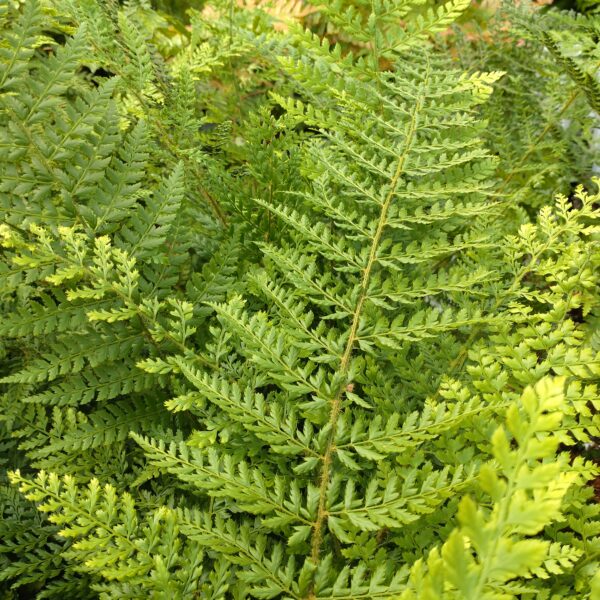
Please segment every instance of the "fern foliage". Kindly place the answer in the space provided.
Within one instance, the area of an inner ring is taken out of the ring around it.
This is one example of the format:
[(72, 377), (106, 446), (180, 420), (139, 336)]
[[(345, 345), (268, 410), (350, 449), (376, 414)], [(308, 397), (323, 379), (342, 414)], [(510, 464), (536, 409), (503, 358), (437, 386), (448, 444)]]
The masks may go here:
[(416, 599), (599, 598), (600, 532), (597, 486), (598, 471), (600, 345), (597, 152), (598, 84), (597, 17), (593, 10), (581, 15), (507, 2), (485, 21), (467, 1), (216, 2), (205, 5), (87, 0), (0, 1), (0, 466), (0, 595), (7, 598)]

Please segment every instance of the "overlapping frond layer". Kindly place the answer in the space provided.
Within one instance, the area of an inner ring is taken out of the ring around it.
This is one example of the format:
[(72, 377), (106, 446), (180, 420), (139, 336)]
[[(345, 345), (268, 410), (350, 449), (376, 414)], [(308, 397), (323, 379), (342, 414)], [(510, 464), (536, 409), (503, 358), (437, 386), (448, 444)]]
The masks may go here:
[[(193, 173), (182, 162), (166, 161), (153, 124), (148, 114), (130, 113), (122, 90), (135, 75), (143, 87), (142, 77), (155, 78), (146, 42), (123, 11), (120, 23), (140, 49), (138, 54), (112, 44), (113, 52), (131, 57), (130, 68), (137, 72), (115, 77), (104, 55), (90, 60), (95, 35), (105, 35), (118, 6), (87, 2), (71, 9), (86, 12), (88, 18), (70, 23), (71, 13), (35, 0), (24, 4), (2, 3), (0, 70), (0, 304), (2, 310), (0, 384), (2, 467), (48, 470), (87, 481), (93, 476), (115, 483), (120, 492), (136, 479), (143, 466), (140, 449), (128, 437), (132, 431), (149, 435), (174, 427), (188, 428), (190, 423), (182, 414), (175, 420), (163, 404), (178, 383), (159, 373), (147, 373), (138, 367), (139, 360), (192, 353), (186, 348), (192, 336), (198, 343), (208, 335), (210, 309), (184, 301), (185, 297), (220, 300), (235, 283), (240, 245), (239, 235), (222, 242), (222, 231), (205, 203), (199, 204)], [(91, 581), (99, 582), (99, 574), (80, 576), (58, 555), (70, 545), (56, 539), (56, 529), (45, 522), (33, 522), (30, 502), (9, 497), (3, 486), (0, 500), (16, 507), (5, 514), (8, 523), (1, 564), (16, 563), (2, 575), (7, 587), (45, 588), (39, 597), (89, 597)], [(230, 266), (221, 270), (214, 265), (222, 259)], [(28, 527), (38, 534), (21, 538)], [(94, 5), (98, 19), (91, 19)]]
[[(9, 474), (0, 478), (0, 596), (47, 598), (164, 598), (337, 600), (443, 598), (538, 598), (596, 600), (600, 583), (600, 516), (591, 482), (599, 475), (594, 455), (600, 433), (597, 387), (600, 374), (600, 265), (598, 213), (590, 107), (597, 107), (596, 17), (532, 11), (530, 3), (506, 4), (489, 30), (449, 25), (484, 13), (466, 0), (338, 0), (322, 3), (275, 2), (273, 6), (221, 0), (189, 11), (143, 0), (0, 0), (0, 466)], [(289, 8), (294, 17), (283, 28), (277, 18)]]
[[(491, 243), (482, 232), (469, 230), (474, 217), (494, 210), (488, 196), (494, 164), (481, 142), (475, 107), (489, 94), (495, 75), (462, 76), (429, 52), (416, 52), (411, 63), (368, 84), (353, 78), (330, 79), (322, 92), (324, 103), (337, 105), (329, 114), (297, 103), (286, 103), (287, 120), (319, 119), (328, 124), (337, 119), (336, 129), (324, 128), (319, 139), (305, 147), (305, 168), (314, 184), (302, 193), (296, 209), (261, 198), (256, 201), (289, 228), (289, 241), (282, 245), (262, 244), (263, 251), (272, 267), (252, 275), (252, 286), (267, 300), (275, 300), (270, 312), (248, 310), (240, 296), (225, 304), (212, 304), (245, 367), (235, 372), (236, 384), (197, 369), (184, 357), (167, 368), (183, 374), (197, 391), (169, 402), (170, 408), (206, 414), (206, 401), (225, 412), (213, 423), (228, 436), (208, 450), (137, 438), (154, 465), (222, 500), (229, 509), (261, 516), (263, 524), (285, 539), (291, 556), (308, 549), (309, 559), (292, 577), (299, 594), (328, 589), (329, 576), (318, 575), (322, 546), (338, 543), (349, 552), (359, 539), (365, 542), (431, 514), (470, 482), (474, 472), (451, 463), (441, 469), (417, 452), (408, 463), (393, 464), (402, 448), (417, 446), (456, 426), (461, 418), (443, 418), (448, 408), (439, 405), (439, 418), (430, 417), (432, 407), (410, 416), (388, 396), (392, 389), (369, 381), (368, 372), (375, 368), (392, 373), (400, 350), (489, 319), (477, 304), (477, 289), (494, 277), (481, 269), (473, 274), (459, 257)], [(371, 421), (370, 439), (385, 438), (388, 417), (403, 429), (397, 442), (387, 446), (389, 461), (375, 462), (385, 443), (373, 447), (348, 442), (364, 438), (360, 423)], [(299, 63), (289, 62), (284, 66), (306, 87), (321, 64), (308, 58)], [(361, 575), (375, 588), (390, 580), (379, 572)], [(327, 571), (342, 569), (338, 558), (329, 557)], [(252, 448), (266, 444), (272, 453), (258, 457)], [(433, 297), (442, 297), (448, 308), (441, 311)], [(412, 434), (415, 420), (421, 422), (422, 432)], [(338, 587), (349, 576), (344, 569)], [(452, 256), (453, 265), (442, 266)]]

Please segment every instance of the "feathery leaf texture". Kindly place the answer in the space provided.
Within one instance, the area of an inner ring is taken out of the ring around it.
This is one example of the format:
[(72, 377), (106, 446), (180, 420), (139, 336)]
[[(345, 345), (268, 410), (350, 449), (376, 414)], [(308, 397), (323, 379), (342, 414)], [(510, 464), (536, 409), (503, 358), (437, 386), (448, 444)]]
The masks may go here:
[(467, 0), (335, 0), (325, 3), (212, 3), (201, 8), (164, 0), (157, 11), (146, 1), (0, 0), (0, 466), (0, 597), (352, 600), (403, 599), (597, 598), (600, 587), (600, 512), (592, 483), (598, 479), (600, 345), (598, 179), (594, 179), (598, 93), (597, 16), (536, 9), (529, 3), (505, 3), (492, 19)]

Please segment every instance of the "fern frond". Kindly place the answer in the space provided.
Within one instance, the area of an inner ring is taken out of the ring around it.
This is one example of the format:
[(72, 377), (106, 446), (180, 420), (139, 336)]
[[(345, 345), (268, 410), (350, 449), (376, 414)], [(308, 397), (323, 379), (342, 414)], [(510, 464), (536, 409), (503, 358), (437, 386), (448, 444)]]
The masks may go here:
[(286, 481), (282, 478), (276, 478), (271, 482), (266, 479), (264, 474), (252, 469), (245, 463), (237, 461), (233, 456), (222, 456), (212, 448), (207, 452), (180, 444), (171, 443), (168, 448), (162, 440), (156, 441), (131, 434), (145, 452), (148, 458), (153, 464), (174, 474), (181, 479), (201, 489), (206, 489), (211, 496), (218, 497), (235, 495), (239, 500), (241, 509), (257, 515), (275, 515), (268, 520), (272, 526), (282, 526), (291, 523), (309, 523), (310, 507), (304, 509), (302, 498), (298, 487), (294, 482)]
[(129, 255), (148, 259), (150, 253), (165, 242), (170, 226), (174, 220), (184, 195), (184, 175), (183, 164), (179, 163), (168, 180), (164, 181), (153, 197), (147, 199), (147, 209), (140, 209), (136, 214), (132, 215), (130, 222), (121, 230), (120, 235), (129, 249)]
[[(428, 573), (424, 576), (423, 565), (419, 561), (413, 570), (412, 581), (413, 589), (402, 594), (403, 599), (426, 597), (487, 598), (497, 598), (497, 590), (515, 578), (526, 578), (547, 561), (550, 568), (556, 552), (568, 557), (565, 562), (567, 566), (577, 559), (577, 554), (567, 548), (551, 547), (550, 543), (532, 537), (547, 524), (560, 518), (560, 507), (567, 490), (578, 479), (575, 474), (561, 473), (563, 458), (555, 458), (559, 440), (552, 433), (561, 420), (564, 380), (540, 380), (535, 388), (527, 387), (522, 396), (519, 407), (512, 405), (507, 412), (507, 430), (500, 426), (492, 436), (492, 451), (497, 464), (481, 469), (480, 485), (493, 502), (492, 509), (480, 507), (468, 496), (461, 501), (458, 514), (460, 524), (441, 550), (432, 552), (427, 562)], [(512, 441), (517, 447), (511, 448)]]
[(16, 86), (22, 81), (21, 76), (28, 71), (29, 60), (33, 54), (42, 30), (42, 21), (43, 15), (40, 5), (37, 0), (28, 3), (12, 30), (3, 31), (5, 43), (0, 51), (1, 68), (0, 75), (0, 89), (9, 89)]
[(10, 477), (28, 498), (38, 503), (39, 510), (50, 514), (51, 520), (60, 528), (59, 535), (64, 538), (76, 540), (66, 556), (86, 556), (80, 567), (85, 572), (101, 575), (112, 584), (104, 584), (97, 587), (114, 595), (124, 593), (124, 597), (131, 597), (135, 590), (141, 590), (147, 584), (158, 593), (170, 592), (181, 598), (195, 590), (201, 576), (202, 554), (193, 542), (182, 542), (173, 514), (164, 509), (152, 514), (144, 515), (137, 512), (134, 501), (128, 494), (118, 497), (113, 486), (101, 486), (97, 480), (93, 480), (88, 487), (80, 491), (69, 476), (61, 480), (55, 475), (41, 472), (35, 480), (27, 481), (16, 471)]

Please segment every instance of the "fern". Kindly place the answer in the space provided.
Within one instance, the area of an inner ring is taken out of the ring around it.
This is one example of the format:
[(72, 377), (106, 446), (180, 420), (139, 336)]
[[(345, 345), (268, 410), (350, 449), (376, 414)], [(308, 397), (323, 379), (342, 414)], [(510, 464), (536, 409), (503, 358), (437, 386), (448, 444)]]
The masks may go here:
[[(57, 43), (62, 31), (45, 17), (47, 8), (32, 1), (19, 17), (11, 7), (3, 24), (10, 40), (1, 57), (5, 75), (1, 97), (2, 173), (2, 332), (3, 340), (1, 438), (10, 450), (10, 464), (26, 469), (45, 468), (85, 479), (91, 470), (125, 488), (140, 474), (140, 455), (128, 440), (130, 430), (152, 433), (175, 424), (162, 405), (171, 384), (177, 389), (177, 382), (142, 372), (135, 363), (144, 357), (184, 351), (187, 337), (203, 329), (186, 321), (201, 318), (188, 314), (185, 301), (168, 296), (193, 276), (195, 289), (212, 288), (201, 272), (222, 238), (209, 208), (188, 205), (183, 164), (163, 178), (154, 174), (164, 154), (144, 119), (123, 126), (124, 103), (117, 78), (83, 77), (81, 71), (89, 51), (85, 23), (63, 44)], [(42, 522), (19, 557), (19, 517), (10, 515), (5, 553), (20, 560), (2, 576), (8, 587), (26, 589), (45, 598), (62, 594), (90, 595), (90, 579), (78, 577), (55, 556), (65, 546), (55, 539), (56, 530)], [(181, 229), (182, 220), (202, 213), (209, 226)], [(237, 264), (219, 282), (223, 287), (235, 277)], [(208, 246), (200, 257), (191, 251), (193, 244)], [(230, 252), (235, 252), (235, 242), (226, 241)], [(189, 427), (181, 416), (179, 426)]]
[(598, 590), (597, 456), (600, 360), (598, 335), (598, 196), (592, 126), (597, 118), (597, 19), (591, 10), (585, 17), (508, 2), (491, 19), (464, 0), (391, 2), (342, 0), (321, 4), (231, 2), (157, 11), (146, 1), (51, 0), (0, 4), (0, 313), (0, 462), (8, 474), (1, 479), (0, 594), (9, 598), (291, 598), (297, 600), (423, 598), (596, 598)]
[[(72, 551), (79, 557), (85, 557), (85, 571), (99, 574), (112, 583), (93, 586), (108, 597), (139, 597), (142, 590), (148, 590), (160, 598), (170, 593), (183, 598), (201, 589), (210, 596), (219, 592), (220, 578), (216, 577), (217, 590), (211, 590), (211, 581), (202, 582), (202, 554), (193, 543), (182, 544), (173, 513), (163, 509), (146, 520), (139, 518), (132, 498), (128, 494), (119, 500), (112, 486), (101, 488), (97, 480), (93, 480), (85, 491), (79, 491), (68, 476), (63, 483), (54, 476), (46, 476), (42, 471), (34, 484), (24, 482), (21, 489), (31, 500), (44, 502), (40, 509), (53, 512), (58, 505), (63, 507), (61, 514), (54, 515), (52, 519), (61, 528), (60, 535), (66, 538), (84, 538), (74, 543)], [(108, 545), (99, 553), (96, 541), (102, 537)], [(16, 473), (12, 481), (22, 481)], [(75, 519), (77, 524), (69, 525)]]
[[(468, 496), (463, 499), (458, 510), (459, 529), (452, 533), (441, 551), (433, 550), (428, 559), (428, 574), (423, 577), (423, 567), (419, 562), (414, 568), (414, 591), (403, 594), (402, 598), (428, 597), (495, 598), (502, 587), (527, 593), (527, 586), (510, 585), (512, 579), (536, 575), (545, 578), (544, 567), (554, 573), (567, 569), (580, 557), (576, 549), (552, 547), (550, 542), (532, 539), (545, 525), (560, 518), (560, 507), (566, 491), (575, 481), (574, 474), (561, 474), (560, 460), (554, 458), (559, 440), (552, 436), (553, 429), (560, 424), (561, 391), (562, 381), (540, 380), (535, 389), (527, 387), (521, 400), (526, 417), (520, 416), (516, 405), (512, 405), (507, 414), (507, 426), (509, 434), (502, 428), (497, 429), (492, 436), (492, 451), (498, 467), (491, 465), (481, 468), (480, 485), (494, 502), (491, 510), (479, 507)], [(510, 449), (513, 438), (517, 447)]]
[(481, 32), (473, 42), (460, 36), (458, 48), (464, 68), (506, 71), (506, 75), (498, 84), (498, 91), (486, 106), (491, 116), (487, 139), (490, 147), (500, 155), (502, 183), (498, 192), (508, 197), (508, 210), (515, 208), (510, 198), (516, 198), (526, 206), (539, 207), (547, 203), (549, 194), (560, 192), (568, 195), (574, 182), (587, 182), (594, 162), (594, 144), (590, 138), (595, 122), (590, 116), (590, 100), (594, 104), (592, 87), (585, 81), (586, 77), (591, 81), (600, 64), (591, 39), (597, 24), (591, 17), (578, 19), (553, 11), (548, 12), (532, 11), (530, 7), (505, 3), (489, 25), (489, 32)]

